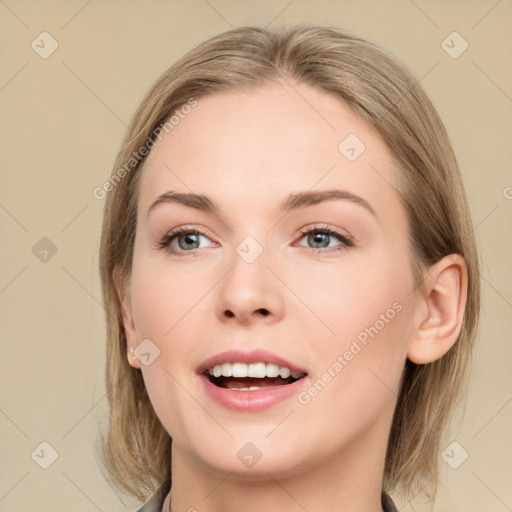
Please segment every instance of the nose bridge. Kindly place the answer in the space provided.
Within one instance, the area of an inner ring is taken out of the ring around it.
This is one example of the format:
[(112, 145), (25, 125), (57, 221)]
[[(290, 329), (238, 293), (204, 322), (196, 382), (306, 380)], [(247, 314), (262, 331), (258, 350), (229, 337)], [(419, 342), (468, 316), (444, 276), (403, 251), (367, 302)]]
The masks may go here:
[(268, 243), (264, 246), (265, 240), (258, 241), (254, 236), (247, 236), (235, 248), (230, 261), (231, 270), (226, 276), (220, 288), (220, 295), (217, 305), (217, 313), (221, 319), (233, 318), (245, 323), (264, 317), (280, 318), (283, 310), (283, 297), (279, 290), (279, 285), (272, 273), (267, 267), (270, 259), (270, 248)]

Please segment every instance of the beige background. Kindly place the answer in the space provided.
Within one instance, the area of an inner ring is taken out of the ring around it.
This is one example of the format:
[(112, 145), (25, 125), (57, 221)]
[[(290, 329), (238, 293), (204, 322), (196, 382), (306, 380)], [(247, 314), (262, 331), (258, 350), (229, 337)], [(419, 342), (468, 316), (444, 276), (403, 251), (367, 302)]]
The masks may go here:
[[(470, 457), (455, 470), (441, 459), (441, 487), (434, 511), (503, 512), (512, 508), (512, 459), (511, 455), (512, 393), (511, 379), (512, 237), (512, 121), (512, 3), (508, 1), (399, 1), (269, 0), (249, 2), (224, 0), (156, 1), (0, 1), (0, 37), (2, 66), (0, 74), (1, 158), (0, 221), (1, 225), (0, 300), (2, 345), (0, 403), (0, 511), (127, 511), (101, 476), (91, 448), (98, 422), (106, 412), (104, 377), (104, 321), (97, 267), (103, 201), (93, 198), (92, 191), (109, 177), (124, 129), (143, 94), (161, 72), (186, 51), (209, 36), (243, 24), (270, 25), (308, 21), (341, 26), (376, 41), (405, 61), (425, 87), (445, 122), (464, 172), (482, 256), (483, 300), (482, 322), (465, 417), (449, 438), (458, 442), (451, 459), (458, 463), (466, 450)], [(470, 44), (467, 50), (455, 60), (444, 51), (440, 43), (455, 30)], [(45, 60), (30, 45), (45, 30), (58, 42), (58, 49)], [(400, 504), (402, 512), (430, 510), (417, 498)], [(48, 470), (38, 464), (49, 460), (51, 450), (38, 445), (47, 441), (59, 454)], [(57, 250), (53, 256), (47, 240), (34, 247), (43, 236), (49, 238)]]

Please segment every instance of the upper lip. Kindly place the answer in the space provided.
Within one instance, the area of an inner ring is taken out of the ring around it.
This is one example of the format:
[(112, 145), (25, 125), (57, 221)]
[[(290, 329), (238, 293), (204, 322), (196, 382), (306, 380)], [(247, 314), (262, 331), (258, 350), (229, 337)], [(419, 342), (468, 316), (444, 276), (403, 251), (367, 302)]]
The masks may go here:
[(289, 361), (282, 357), (262, 349), (258, 349), (247, 352), (243, 352), (238, 350), (231, 350), (222, 352), (207, 359), (199, 366), (198, 373), (202, 374), (213, 368), (216, 365), (226, 363), (234, 363), (238, 362), (248, 364), (262, 362), (275, 364), (281, 367), (286, 367), (292, 372), (307, 373), (305, 369)]

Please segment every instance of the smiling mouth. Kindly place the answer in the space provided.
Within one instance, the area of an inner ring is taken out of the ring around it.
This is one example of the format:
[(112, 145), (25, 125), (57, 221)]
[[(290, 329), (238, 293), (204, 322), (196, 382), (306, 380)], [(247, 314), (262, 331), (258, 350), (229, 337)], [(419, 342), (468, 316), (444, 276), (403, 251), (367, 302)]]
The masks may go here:
[(301, 373), (291, 372), (287, 367), (280, 367), (274, 364), (258, 363), (251, 364), (237, 363), (225, 363), (214, 367), (204, 372), (204, 376), (214, 385), (221, 388), (230, 389), (241, 391), (254, 391), (265, 388), (278, 386), (289, 385), (305, 377), (307, 373)]

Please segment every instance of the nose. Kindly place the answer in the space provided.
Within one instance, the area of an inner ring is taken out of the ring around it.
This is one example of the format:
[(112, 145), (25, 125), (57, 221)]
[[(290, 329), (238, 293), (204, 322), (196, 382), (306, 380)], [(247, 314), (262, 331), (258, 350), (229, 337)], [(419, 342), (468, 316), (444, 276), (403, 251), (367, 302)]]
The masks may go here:
[(261, 322), (268, 323), (275, 323), (283, 317), (284, 309), (283, 295), (281, 290), (282, 284), (275, 276), (273, 272), (268, 269), (265, 252), (254, 261), (249, 263), (237, 254), (233, 256), (232, 267), (218, 287), (218, 298), (216, 306), (217, 317), (223, 322), (235, 322), (245, 325)]

